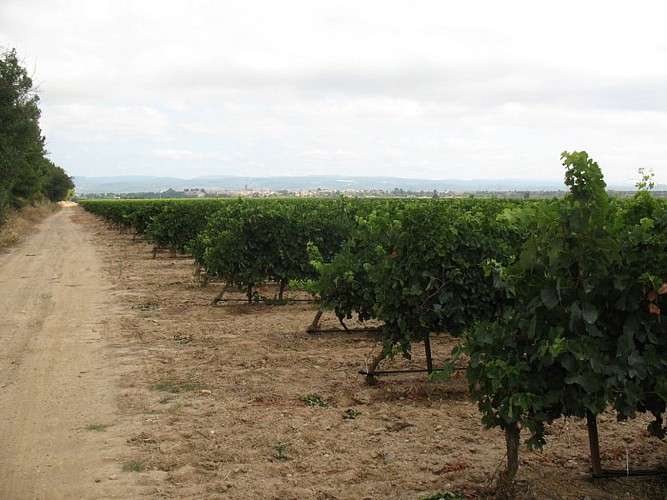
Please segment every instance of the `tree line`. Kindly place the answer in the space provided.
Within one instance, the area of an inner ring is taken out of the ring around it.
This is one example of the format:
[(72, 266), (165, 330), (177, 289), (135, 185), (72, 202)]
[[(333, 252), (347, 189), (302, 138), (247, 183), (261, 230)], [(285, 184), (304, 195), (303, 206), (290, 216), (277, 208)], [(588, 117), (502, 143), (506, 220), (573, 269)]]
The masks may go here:
[(19, 60), (15, 49), (3, 51), (0, 57), (0, 225), (5, 220), (9, 208), (19, 208), (45, 199), (53, 202), (63, 200), (74, 187), (73, 181), (64, 170), (49, 159), (39, 122), (41, 114), (39, 99), (31, 78)]

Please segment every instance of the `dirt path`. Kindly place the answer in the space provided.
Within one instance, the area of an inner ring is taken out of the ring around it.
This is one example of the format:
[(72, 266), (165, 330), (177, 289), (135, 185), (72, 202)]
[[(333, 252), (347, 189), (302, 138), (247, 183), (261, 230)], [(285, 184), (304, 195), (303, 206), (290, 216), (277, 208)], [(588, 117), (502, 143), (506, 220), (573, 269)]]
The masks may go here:
[(98, 253), (81, 228), (71, 219), (76, 209), (66, 207), (41, 223), (36, 234), (0, 256), (0, 486), (0, 499), (112, 498), (129, 498), (135, 492), (130, 475), (122, 473), (119, 458), (125, 446), (122, 428), (117, 427), (117, 375), (112, 367), (113, 350), (108, 343), (106, 335), (113, 326), (113, 306)]

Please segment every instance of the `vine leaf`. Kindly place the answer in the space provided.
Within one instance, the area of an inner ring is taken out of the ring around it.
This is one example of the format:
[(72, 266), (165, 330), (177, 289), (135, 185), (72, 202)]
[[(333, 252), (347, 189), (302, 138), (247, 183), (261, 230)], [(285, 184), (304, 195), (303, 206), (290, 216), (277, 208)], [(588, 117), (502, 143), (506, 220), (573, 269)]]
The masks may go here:
[(593, 324), (598, 318), (598, 312), (594, 306), (588, 304), (584, 306), (583, 313), (583, 317), (586, 322), (590, 324)]
[(546, 287), (541, 290), (541, 297), (544, 304), (548, 309), (552, 309), (559, 303), (559, 299), (555, 289), (551, 287)]

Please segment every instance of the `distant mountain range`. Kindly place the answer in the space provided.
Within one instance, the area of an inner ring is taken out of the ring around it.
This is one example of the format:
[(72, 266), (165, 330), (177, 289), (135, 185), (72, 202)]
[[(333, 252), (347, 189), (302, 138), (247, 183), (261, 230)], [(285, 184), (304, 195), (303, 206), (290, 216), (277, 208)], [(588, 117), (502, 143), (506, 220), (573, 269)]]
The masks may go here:
[[(350, 190), (379, 190), (392, 191), (399, 188), (408, 191), (450, 191), (459, 192), (492, 191), (561, 191), (566, 189), (562, 181), (548, 181), (532, 179), (482, 179), (466, 180), (454, 179), (442, 180), (412, 179), (392, 177), (340, 177), (328, 175), (313, 175), (309, 176), (244, 177), (238, 176), (215, 176), (186, 179), (172, 177), (140, 176), (86, 177), (80, 175), (74, 178), (77, 194), (159, 192), (171, 189), (179, 191), (186, 189), (202, 188), (208, 191), (275, 190), (315, 190), (320, 189), (345, 191)], [(633, 184), (610, 184), (609, 188), (615, 190), (634, 190)], [(667, 190), (667, 185), (657, 185), (655, 190)]]

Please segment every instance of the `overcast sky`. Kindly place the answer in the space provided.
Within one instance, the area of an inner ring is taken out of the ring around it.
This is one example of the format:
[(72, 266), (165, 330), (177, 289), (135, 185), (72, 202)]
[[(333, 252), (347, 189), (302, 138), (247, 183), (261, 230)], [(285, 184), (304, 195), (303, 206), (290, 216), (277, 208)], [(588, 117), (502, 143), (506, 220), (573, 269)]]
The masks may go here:
[(139, 174), (190, 177), (215, 174), (264, 176), (317, 174), (354, 175), (387, 175), (436, 179), (509, 178), (562, 179), (561, 151), (586, 150), (600, 164), (608, 182), (637, 181), (639, 167), (653, 168), (658, 182), (667, 184), (667, 4), (660, 0), (608, 1), (424, 1), (160, 0), (1, 0), (0, 5), (0, 47), (16, 49), (40, 91), (43, 129), (52, 160), (73, 175), (97, 176)]

